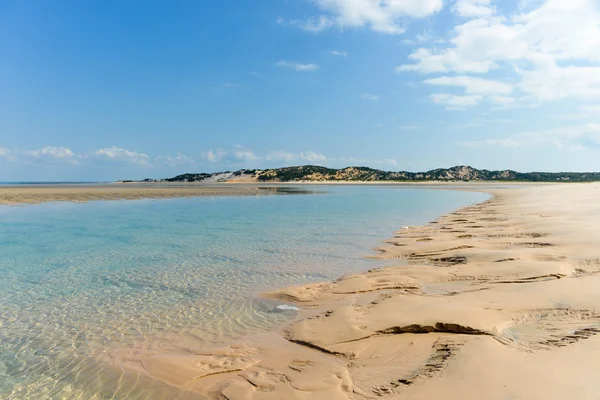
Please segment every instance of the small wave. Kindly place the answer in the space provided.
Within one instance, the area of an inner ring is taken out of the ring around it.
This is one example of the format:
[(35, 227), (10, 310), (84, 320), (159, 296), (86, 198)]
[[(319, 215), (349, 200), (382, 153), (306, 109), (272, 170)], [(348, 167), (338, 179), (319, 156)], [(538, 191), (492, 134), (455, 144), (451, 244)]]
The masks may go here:
[(281, 305), (276, 306), (276, 309), (286, 311), (299, 311), (299, 308), (295, 306), (283, 304)]

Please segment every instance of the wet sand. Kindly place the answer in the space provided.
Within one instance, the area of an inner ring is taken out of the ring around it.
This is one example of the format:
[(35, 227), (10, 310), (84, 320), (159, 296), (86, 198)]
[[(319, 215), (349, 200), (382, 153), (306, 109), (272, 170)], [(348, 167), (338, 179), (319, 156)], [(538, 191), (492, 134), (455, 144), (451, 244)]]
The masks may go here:
[(136, 200), (148, 198), (154, 199), (165, 198), (215, 196), (249, 196), (258, 195), (281, 194), (286, 191), (280, 188), (255, 185), (228, 185), (224, 184), (210, 185), (171, 185), (167, 184), (157, 185), (144, 184), (132, 185), (106, 184), (102, 185), (33, 185), (11, 186), (0, 186), (0, 204), (34, 204), (48, 202), (84, 202), (102, 200)]
[(235, 343), (215, 348), (198, 348), (191, 344), (177, 348), (125, 349), (111, 355), (113, 365), (188, 391), (181, 399), (436, 399), (600, 399), (595, 364), (600, 352), (600, 184), (570, 184), (511, 189), (493, 189), (494, 198), (481, 204), (466, 207), (444, 216), (428, 225), (399, 230), (376, 257), (397, 261), (397, 266), (346, 276), (336, 281), (282, 289), (264, 295), (302, 308), (299, 318), (279, 331), (245, 337)]

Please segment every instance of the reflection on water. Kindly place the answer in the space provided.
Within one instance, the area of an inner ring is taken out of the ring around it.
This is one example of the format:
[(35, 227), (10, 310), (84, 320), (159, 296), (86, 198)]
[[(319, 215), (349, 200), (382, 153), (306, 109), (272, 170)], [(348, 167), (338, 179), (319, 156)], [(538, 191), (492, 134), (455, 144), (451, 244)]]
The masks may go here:
[(261, 186), (257, 188), (264, 193), (281, 194), (285, 195), (286, 194), (304, 195), (311, 194), (323, 194), (328, 193), (324, 190), (319, 190), (306, 188), (292, 187), (270, 186)]
[[(112, 355), (121, 350), (179, 347), (195, 348), (278, 326), (293, 317), (297, 311), (277, 309), (280, 303), (256, 298), (256, 293), (272, 287), (332, 279), (349, 270), (363, 270), (376, 266), (376, 262), (361, 257), (401, 225), (424, 223), (439, 214), (471, 202), (484, 200), (485, 195), (462, 192), (430, 191), (368, 187), (312, 187), (308, 196), (266, 196), (99, 202), (83, 204), (53, 203), (20, 207), (0, 207), (0, 399), (124, 399), (173, 398), (180, 391), (113, 368), (110, 362)], [(266, 187), (284, 193), (308, 191), (304, 189)]]

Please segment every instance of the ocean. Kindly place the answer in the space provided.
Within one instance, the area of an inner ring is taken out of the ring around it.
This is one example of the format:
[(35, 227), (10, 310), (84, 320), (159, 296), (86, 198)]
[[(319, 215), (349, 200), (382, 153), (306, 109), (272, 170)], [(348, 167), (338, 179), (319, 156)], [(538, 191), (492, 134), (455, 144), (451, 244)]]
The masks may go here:
[(307, 193), (280, 196), (230, 197), (206, 197), (152, 200), (0, 206), (0, 399), (125, 399), (174, 398), (180, 391), (116, 369), (110, 363), (112, 353), (123, 349), (177, 347), (177, 343), (213, 344), (226, 342), (244, 335), (275, 328), (292, 319), (297, 312), (276, 307), (282, 303), (258, 297), (260, 292), (279, 287), (334, 279), (343, 274), (390, 264), (365, 257), (403, 225), (419, 225), (462, 206), (487, 199), (489, 195), (464, 191), (430, 190), (381, 186), (313, 186)]

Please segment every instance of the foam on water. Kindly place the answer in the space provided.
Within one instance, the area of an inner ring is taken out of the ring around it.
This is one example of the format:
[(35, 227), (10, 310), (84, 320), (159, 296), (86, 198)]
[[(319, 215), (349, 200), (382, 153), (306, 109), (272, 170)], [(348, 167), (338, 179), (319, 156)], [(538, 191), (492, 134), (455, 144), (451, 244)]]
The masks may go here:
[(167, 348), (175, 342), (197, 346), (207, 343), (224, 342), (245, 334), (273, 328), (292, 318), (298, 310), (255, 296), (262, 290), (307, 282), (329, 280), (349, 271), (365, 270), (379, 264), (362, 257), (400, 226), (422, 224), (440, 214), (470, 203), (484, 200), (486, 195), (466, 192), (434, 191), (377, 187), (326, 187), (326, 194), (288, 196), (236, 197), (101, 202), (82, 204), (63, 203), (0, 207), (0, 398), (14, 399), (75, 398), (87, 399), (174, 398), (180, 391), (113, 368), (109, 355), (116, 350), (134, 348)]

